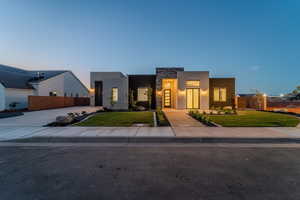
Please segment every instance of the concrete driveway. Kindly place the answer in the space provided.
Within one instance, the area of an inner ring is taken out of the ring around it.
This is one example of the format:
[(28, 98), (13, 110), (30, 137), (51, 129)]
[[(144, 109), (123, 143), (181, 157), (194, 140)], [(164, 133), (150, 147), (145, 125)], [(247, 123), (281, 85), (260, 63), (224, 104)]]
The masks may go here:
[(21, 127), (41, 127), (45, 125), (54, 121), (57, 116), (64, 115), (71, 112), (76, 112), (81, 113), (79, 112), (85, 111), (89, 113), (92, 112), (99, 110), (99, 107), (83, 106), (79, 107), (71, 107), (55, 109), (45, 110), (40, 111), (24, 112), (24, 115), (22, 116), (7, 118), (0, 119), (0, 127), (6, 126)]

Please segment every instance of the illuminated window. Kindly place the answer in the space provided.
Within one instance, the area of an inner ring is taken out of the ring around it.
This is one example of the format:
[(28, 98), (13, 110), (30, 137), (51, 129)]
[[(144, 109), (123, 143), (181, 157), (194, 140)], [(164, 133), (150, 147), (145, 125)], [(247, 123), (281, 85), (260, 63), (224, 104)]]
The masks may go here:
[(138, 96), (137, 100), (140, 101), (148, 101), (148, 88), (138, 88)]
[(186, 81), (186, 87), (200, 87), (200, 81)]
[(214, 88), (214, 101), (221, 102), (226, 102), (226, 95), (227, 89), (225, 88)]
[(118, 100), (118, 88), (112, 88), (112, 101), (117, 102)]

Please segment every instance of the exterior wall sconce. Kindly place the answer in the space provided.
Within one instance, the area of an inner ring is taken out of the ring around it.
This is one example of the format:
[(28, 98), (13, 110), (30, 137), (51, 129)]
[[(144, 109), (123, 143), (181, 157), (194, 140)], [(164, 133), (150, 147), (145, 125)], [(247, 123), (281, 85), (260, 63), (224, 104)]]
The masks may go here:
[(94, 93), (96, 91), (94, 90), (96, 89), (93, 88), (89, 89), (90, 94), (91, 93)]
[(205, 90), (201, 89), (201, 95), (205, 95), (204, 96), (208, 95), (208, 90), (206, 88)]
[(156, 93), (157, 95), (161, 96), (162, 95), (162, 91), (157, 90)]
[(186, 91), (184, 90), (178, 90), (178, 94), (181, 95), (185, 95), (186, 93)]

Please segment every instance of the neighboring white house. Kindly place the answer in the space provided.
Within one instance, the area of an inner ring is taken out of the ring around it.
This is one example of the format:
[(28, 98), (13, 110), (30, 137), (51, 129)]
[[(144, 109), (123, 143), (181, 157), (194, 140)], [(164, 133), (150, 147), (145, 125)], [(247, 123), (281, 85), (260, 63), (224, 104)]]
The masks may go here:
[(0, 65), (0, 111), (11, 108), (12, 104), (16, 104), (16, 109), (20, 109), (27, 108), (28, 104), (28, 95), (41, 96), (57, 96), (80, 97), (89, 97), (89, 91), (79, 79), (70, 71), (47, 71), (43, 70), (39, 71), (29, 71), (9, 66)]

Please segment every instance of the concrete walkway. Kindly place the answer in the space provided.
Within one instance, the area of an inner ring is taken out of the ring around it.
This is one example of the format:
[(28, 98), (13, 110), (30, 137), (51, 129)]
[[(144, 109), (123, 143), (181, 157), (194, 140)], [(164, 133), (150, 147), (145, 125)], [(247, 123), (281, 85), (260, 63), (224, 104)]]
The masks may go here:
[(248, 139), (255, 138), (268, 139), (277, 138), (300, 139), (300, 128), (234, 128), (212, 127), (140, 127), (16, 127), (10, 127), (0, 127), (0, 141), (4, 141), (16, 139), (20, 139), (36, 137), (57, 138), (61, 137), (66, 138), (111, 138), (115, 137), (130, 138), (196, 138), (241, 138)]
[(57, 116), (63, 115), (67, 115), (67, 113), (76, 112), (81, 113), (82, 111), (86, 111), (87, 113), (94, 112), (100, 109), (98, 108), (100, 107), (84, 106), (77, 107), (69, 107), (65, 108), (53, 109), (37, 111), (28, 112), (24, 112), (24, 115), (16, 117), (6, 118), (0, 119), (0, 128), (1, 130), (3, 126), (6, 127), (40, 127), (52, 122), (54, 122)]
[(205, 127), (205, 125), (189, 116), (186, 110), (180, 110), (168, 109), (164, 109), (163, 111), (165, 114), (172, 127)]
[(110, 137), (127, 137), (125, 138), (132, 137), (175, 137), (174, 133), (170, 127), (0, 127), (0, 141), (4, 141), (8, 140), (29, 138), (36, 137), (45, 137), (49, 138), (62, 137), (66, 138), (78, 137), (82, 138), (97, 137), (101, 138)]

